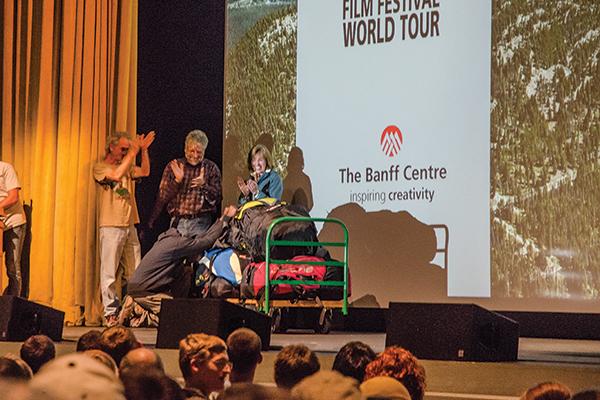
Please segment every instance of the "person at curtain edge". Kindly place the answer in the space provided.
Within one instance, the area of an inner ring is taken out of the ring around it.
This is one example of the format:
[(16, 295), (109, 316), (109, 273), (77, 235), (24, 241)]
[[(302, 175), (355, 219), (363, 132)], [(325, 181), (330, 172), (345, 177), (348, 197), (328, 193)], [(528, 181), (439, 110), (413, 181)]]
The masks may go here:
[(11, 164), (0, 161), (0, 212), (4, 226), (3, 231), (3, 248), (6, 254), (5, 261), (8, 280), (8, 285), (4, 290), (3, 295), (9, 295), (20, 296), (22, 291), (21, 258), (23, 243), (26, 231), (26, 217), (19, 196), (20, 186), (16, 172)]
[[(105, 158), (94, 165), (94, 178), (99, 186), (99, 216), (100, 274), (101, 296), (104, 309), (104, 317), (108, 326), (113, 326), (117, 324), (120, 304), (117, 294), (116, 285), (118, 273), (122, 276), (124, 284), (141, 260), (141, 249), (135, 224), (140, 223), (135, 198), (135, 186), (134, 179), (148, 176), (150, 172), (150, 162), (148, 150), (155, 137), (155, 132), (150, 132), (146, 135), (140, 135), (130, 140), (127, 132), (117, 132), (112, 135), (107, 144)], [(136, 156), (141, 149), (141, 166), (135, 166)]]
[(248, 168), (250, 172), (250, 177), (246, 182), (240, 177), (237, 178), (237, 183), (241, 193), (238, 201), (240, 205), (244, 204), (249, 201), (268, 197), (280, 200), (283, 192), (283, 187), (281, 177), (272, 168), (273, 164), (272, 157), (267, 147), (261, 144), (256, 144), (250, 151), (248, 155)]
[(222, 198), (221, 175), (219, 168), (213, 161), (203, 158), (209, 141), (206, 135), (202, 130), (193, 130), (186, 135), (184, 153), (185, 157), (173, 160), (168, 163), (163, 172), (155, 205), (148, 222), (148, 226), (151, 230), (165, 204), (168, 213), (171, 218), (170, 227), (174, 227), (184, 236), (193, 236), (205, 232), (212, 225)]

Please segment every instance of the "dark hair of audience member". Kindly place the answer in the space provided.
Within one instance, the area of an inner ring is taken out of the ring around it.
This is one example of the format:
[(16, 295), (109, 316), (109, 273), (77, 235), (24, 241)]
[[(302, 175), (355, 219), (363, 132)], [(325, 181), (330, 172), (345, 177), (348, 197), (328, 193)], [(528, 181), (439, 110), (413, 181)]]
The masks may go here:
[(121, 326), (116, 326), (105, 329), (102, 333), (100, 341), (101, 346), (101, 350), (105, 352), (111, 356), (117, 365), (119, 365), (123, 357), (131, 350), (141, 347), (141, 344), (137, 340), (131, 329)]
[(82, 352), (88, 350), (97, 349), (101, 349), (100, 340), (102, 333), (100, 330), (90, 330), (79, 337), (76, 347), (76, 352)]
[(133, 367), (126, 370), (128, 371), (120, 377), (125, 389), (125, 395), (128, 400), (183, 400), (184, 396), (180, 386), (172, 379), (167, 376), (156, 368), (151, 368)]
[(92, 349), (82, 352), (83, 354), (98, 361), (109, 368), (114, 372), (112, 373), (118, 374), (118, 369), (116, 364), (112, 357), (104, 351), (97, 349)]
[(42, 365), (55, 358), (56, 354), (54, 342), (46, 335), (33, 335), (26, 340), (22, 345), (20, 351), (20, 356), (31, 368), (34, 374), (37, 373)]
[(364, 380), (365, 370), (367, 365), (376, 358), (376, 353), (365, 343), (358, 341), (353, 341), (346, 344), (340, 349), (335, 358), (332, 369), (339, 372), (344, 375), (351, 377), (361, 382)]
[(600, 400), (600, 390), (596, 389), (590, 389), (588, 390), (580, 391), (572, 396), (571, 400)]
[(30, 380), (32, 377), (31, 371), (27, 370), (24, 366), (20, 365), (16, 360), (6, 357), (0, 357), (0, 378), (11, 379), (13, 380), (26, 381)]
[(306, 377), (311, 375), (320, 370), (320, 364), (318, 358), (309, 348), (304, 345), (288, 345), (281, 350), (276, 357), (274, 368), (274, 379), (278, 387), (289, 389)]
[(521, 396), (520, 400), (567, 400), (571, 399), (571, 393), (570, 389), (566, 386), (558, 382), (544, 382), (530, 388)]
[(279, 388), (272, 387), (246, 382), (234, 383), (224, 391), (218, 400), (288, 400), (290, 397), (290, 393), (286, 390)]
[(370, 363), (366, 367), (364, 379), (365, 380), (378, 376), (388, 376), (398, 380), (404, 385), (410, 394), (412, 400), (422, 400), (424, 396), (426, 382), (425, 370), (416, 357), (410, 351), (398, 346), (392, 346), (387, 348)]
[[(262, 360), (262, 356), (261, 352), (262, 344), (260, 337), (253, 331), (247, 328), (239, 328), (229, 335), (226, 342), (228, 355), (229, 359), (232, 364), (232, 371), (230, 379), (233, 382), (239, 382), (243, 381), (250, 382), (253, 380), (246, 376), (252, 374), (256, 367)], [(245, 377), (248, 379), (243, 379)]]

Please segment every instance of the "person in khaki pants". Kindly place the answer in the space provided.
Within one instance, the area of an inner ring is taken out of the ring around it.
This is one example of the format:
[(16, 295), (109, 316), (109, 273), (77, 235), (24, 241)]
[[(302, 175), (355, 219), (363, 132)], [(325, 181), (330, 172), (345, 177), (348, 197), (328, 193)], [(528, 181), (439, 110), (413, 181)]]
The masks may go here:
[(0, 161), (0, 227), (3, 231), (2, 243), (5, 254), (5, 261), (8, 279), (8, 285), (2, 295), (9, 295), (20, 296), (22, 291), (21, 257), (26, 228), (26, 219), (22, 204), (19, 198), (19, 191), (21, 188), (15, 171), (12, 165), (6, 162)]
[[(117, 279), (120, 274), (124, 282), (129, 278), (141, 260), (141, 249), (135, 224), (140, 223), (135, 198), (135, 186), (134, 179), (148, 176), (150, 171), (150, 162), (148, 152), (148, 148), (154, 139), (154, 131), (130, 140), (127, 132), (117, 132), (108, 140), (105, 158), (94, 165), (94, 177), (99, 189), (99, 231), (100, 253), (100, 281), (102, 301), (104, 309), (104, 316), (107, 327), (117, 325), (120, 302), (117, 292)], [(137, 155), (141, 150), (141, 166), (135, 166), (135, 160)]]

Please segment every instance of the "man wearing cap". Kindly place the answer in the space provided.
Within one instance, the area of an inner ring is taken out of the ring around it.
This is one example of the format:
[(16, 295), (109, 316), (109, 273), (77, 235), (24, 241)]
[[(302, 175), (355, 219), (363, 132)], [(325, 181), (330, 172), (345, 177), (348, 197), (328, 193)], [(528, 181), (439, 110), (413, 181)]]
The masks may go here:
[(179, 346), (179, 363), (181, 371), (185, 381), (185, 386), (184, 390), (186, 398), (195, 400), (202, 399), (208, 399), (210, 394), (214, 392), (222, 392), (227, 378), (231, 371), (231, 365), (228, 358), (227, 347), (224, 341), (218, 337), (201, 333), (190, 334), (180, 341)]
[(206, 134), (200, 130), (193, 130), (186, 135), (185, 143), (184, 158), (174, 159), (165, 167), (160, 184), (156, 203), (148, 222), (148, 226), (152, 228), (161, 211), (165, 206), (171, 219), (170, 226), (176, 228), (183, 236), (193, 236), (205, 232), (213, 222), (222, 198), (221, 174), (217, 165), (204, 157), (208, 142)]
[(9, 295), (20, 296), (22, 289), (21, 256), (26, 229), (26, 217), (19, 196), (20, 185), (15, 171), (12, 165), (6, 162), (0, 161), (0, 229), (4, 229), (3, 236), (3, 247), (6, 254), (5, 261), (8, 279), (8, 285), (2, 294)]

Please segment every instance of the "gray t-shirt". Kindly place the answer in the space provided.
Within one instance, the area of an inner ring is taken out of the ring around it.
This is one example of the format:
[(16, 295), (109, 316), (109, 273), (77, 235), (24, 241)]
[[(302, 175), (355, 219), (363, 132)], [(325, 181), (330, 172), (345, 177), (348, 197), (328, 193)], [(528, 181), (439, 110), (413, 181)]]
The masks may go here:
[[(12, 165), (6, 162), (0, 161), (0, 201), (8, 197), (9, 191), (15, 189), (20, 190), (20, 185), (15, 171)], [(26, 219), (20, 198), (14, 205), (5, 209), (6, 217), (4, 221), (6, 225), (6, 229), (10, 229), (22, 225), (26, 223)]]

